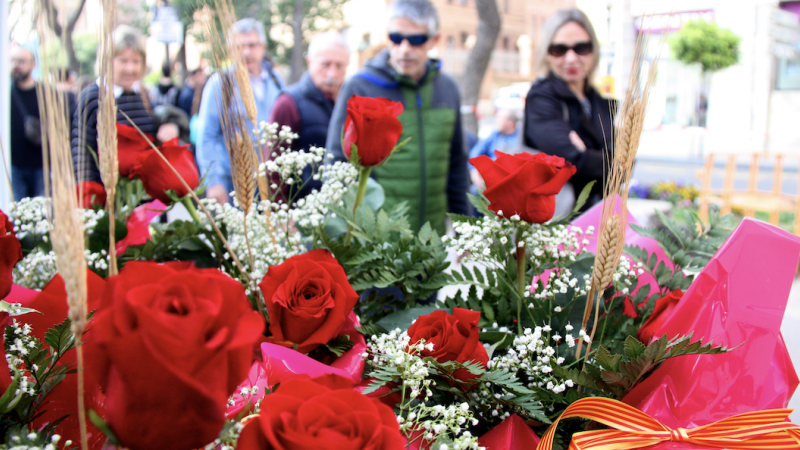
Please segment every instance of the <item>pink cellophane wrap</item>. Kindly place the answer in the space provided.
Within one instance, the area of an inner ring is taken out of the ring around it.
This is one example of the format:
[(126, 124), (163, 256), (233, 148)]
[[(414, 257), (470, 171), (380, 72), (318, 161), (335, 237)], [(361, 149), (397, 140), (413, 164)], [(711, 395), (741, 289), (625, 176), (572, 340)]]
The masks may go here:
[(478, 443), (488, 450), (523, 450), (534, 449), (539, 442), (540, 439), (525, 422), (522, 418), (514, 414), (509, 417), (494, 428), (479, 438)]
[[(670, 359), (628, 394), (623, 400), (672, 428), (694, 428), (745, 412), (786, 407), (798, 384), (798, 379), (781, 334), (780, 327), (800, 255), (800, 238), (770, 225), (746, 218), (698, 276), (657, 335), (679, 336), (694, 332), (693, 339), (713, 340), (714, 344), (738, 348), (726, 354), (684, 356)], [(662, 444), (652, 449), (692, 449), (700, 447), (683, 444)]]
[[(361, 355), (366, 351), (366, 342), (364, 336), (355, 329), (359, 324), (356, 314), (351, 312), (340, 335), (348, 335), (354, 346), (328, 366), (292, 349), (269, 343), (261, 343), (262, 360), (256, 362), (252, 365), (246, 380), (237, 387), (234, 396), (234, 404), (229, 406), (226, 413), (228, 417), (234, 417), (248, 405), (264, 397), (266, 388), (270, 388), (284, 379), (297, 374), (306, 374), (312, 377), (333, 373), (353, 380), (354, 384), (361, 382), (365, 364)], [(243, 388), (251, 389), (255, 386), (259, 387), (256, 395), (243, 398), (240, 394)]]
[[(640, 225), (634, 216), (627, 210), (627, 217), (628, 225), (625, 236), (625, 244), (640, 247), (657, 256), (658, 261), (663, 261), (668, 267), (672, 267), (672, 262), (665, 254), (663, 250), (659, 245), (657, 241), (651, 238), (642, 236), (635, 232), (630, 225)], [(584, 236), (588, 240), (588, 244), (583, 246), (583, 250), (595, 253), (597, 246), (597, 237), (600, 225), (602, 212), (603, 202), (597, 204), (581, 215), (573, 220), (572, 225), (581, 228), (585, 234), (590, 225), (594, 227), (594, 233), (590, 236)], [(648, 283), (651, 288), (651, 293), (655, 293), (658, 289), (656, 281), (649, 273), (646, 272), (638, 277), (638, 283), (636, 288), (631, 292), (635, 293), (638, 288)], [(536, 288), (536, 282), (541, 280), (545, 286), (549, 280), (552, 269), (546, 271), (540, 276), (534, 276), (532, 284), (532, 293)], [(619, 211), (621, 199), (619, 197), (615, 208)]]
[(157, 217), (161, 215), (167, 208), (165, 204), (158, 200), (153, 201), (136, 207), (126, 223), (127, 231), (126, 237), (116, 243), (116, 250), (118, 255), (122, 255), (129, 246), (141, 245), (146, 243), (151, 237), (149, 227), (150, 223)]

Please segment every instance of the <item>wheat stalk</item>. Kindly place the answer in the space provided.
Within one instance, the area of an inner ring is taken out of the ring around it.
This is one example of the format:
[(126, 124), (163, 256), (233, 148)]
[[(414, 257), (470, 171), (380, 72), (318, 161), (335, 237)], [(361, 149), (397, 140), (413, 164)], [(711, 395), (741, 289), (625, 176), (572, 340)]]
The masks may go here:
[(112, 276), (118, 274), (115, 237), (115, 193), (119, 172), (116, 121), (116, 100), (113, 90), (113, 65), (114, 45), (113, 36), (116, 14), (116, 0), (102, 0), (104, 20), (100, 38), (101, 50), (99, 103), (97, 120), (98, 142), (98, 154), (100, 174), (107, 194), (106, 209), (109, 219), (109, 226), (108, 275)]
[[(644, 121), (645, 109), (650, 91), (655, 81), (657, 57), (652, 65), (644, 85), (640, 92), (639, 68), (643, 59), (643, 48), (640, 35), (627, 92), (617, 115), (621, 120), (614, 134), (614, 153), (604, 191), (604, 199), (591, 285), (586, 302), (581, 329), (586, 330), (590, 319), (593, 305), (595, 314), (585, 358), (586, 361), (590, 353), (593, 340), (596, 332), (599, 315), (599, 307), (604, 293), (612, 281), (623, 251), (625, 243), (624, 237), (627, 226), (627, 204), (629, 187)], [(581, 355), (583, 340), (580, 340), (576, 350), (576, 359), (580, 359)]]
[[(66, 95), (58, 91), (51, 75), (50, 61), (43, 59), (38, 63), (44, 75), (41, 82), (37, 84), (39, 108), (42, 116), (42, 145), (45, 156), (49, 157), (51, 207), (51, 241), (56, 260), (57, 269), (65, 284), (68, 307), (68, 316), (71, 321), (71, 330), (75, 336), (77, 359), (79, 423), (82, 449), (88, 450), (84, 401), (82, 335), (85, 329), (87, 320), (87, 291), (86, 268), (84, 256), (83, 221), (77, 204), (74, 172), (70, 142), (70, 123), (68, 115), (68, 100)], [(58, 38), (45, 31), (40, 33), (40, 55), (54, 54), (53, 44)], [(39, 30), (48, 30), (41, 19), (47, 12), (41, 11), (43, 5), (39, 4)]]

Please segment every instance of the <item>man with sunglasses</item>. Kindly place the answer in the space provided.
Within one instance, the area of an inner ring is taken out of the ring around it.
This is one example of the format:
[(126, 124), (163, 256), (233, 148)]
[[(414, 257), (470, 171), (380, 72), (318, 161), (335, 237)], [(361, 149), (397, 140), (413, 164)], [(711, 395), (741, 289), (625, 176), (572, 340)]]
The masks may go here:
[(404, 111), (399, 118), (404, 128), (400, 141), (412, 137), (408, 144), (393, 154), (387, 163), (372, 172), (385, 193), (384, 208), (391, 208), (398, 203), (405, 202), (409, 205), (409, 222), (413, 228), (420, 229), (427, 221), (441, 235), (445, 233), (445, 219), (447, 211), (465, 215), (470, 213), (466, 194), (470, 183), (467, 165), (467, 157), (460, 115), (460, 97), (457, 86), (451, 77), (440, 72), (440, 61), (428, 58), (428, 51), (435, 47), (440, 38), (438, 13), (429, 0), (397, 0), (388, 6), (389, 48), (367, 62), (364, 68), (345, 84), (335, 105), (327, 140), (328, 152), (338, 160), (345, 160), (341, 145), (341, 135), (346, 116), (347, 100), (354, 95), (370, 97), (382, 97), (403, 103)]

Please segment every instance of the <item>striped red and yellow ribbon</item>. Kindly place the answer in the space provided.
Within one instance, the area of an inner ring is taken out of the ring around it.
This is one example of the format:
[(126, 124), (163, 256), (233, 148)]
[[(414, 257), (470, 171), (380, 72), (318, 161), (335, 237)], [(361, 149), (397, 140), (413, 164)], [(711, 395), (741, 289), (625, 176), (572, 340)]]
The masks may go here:
[(800, 450), (800, 426), (785, 421), (793, 409), (779, 409), (758, 411), (741, 414), (710, 424), (691, 429), (671, 429), (648, 415), (629, 405), (612, 399), (595, 397), (581, 399), (570, 405), (545, 433), (536, 450), (551, 450), (557, 424), (563, 419), (580, 417), (605, 424), (613, 429), (581, 432), (574, 434), (568, 450), (622, 450), (639, 448), (666, 442), (677, 442), (694, 444), (706, 448), (740, 450)]

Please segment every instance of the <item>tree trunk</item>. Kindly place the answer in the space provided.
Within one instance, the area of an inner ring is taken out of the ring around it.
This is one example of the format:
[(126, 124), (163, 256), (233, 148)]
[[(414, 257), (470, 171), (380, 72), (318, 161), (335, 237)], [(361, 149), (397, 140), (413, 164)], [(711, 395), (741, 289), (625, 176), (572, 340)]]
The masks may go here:
[(80, 0), (76, 9), (69, 14), (64, 28), (58, 16), (59, 12), (52, 4), (49, 0), (43, 0), (42, 3), (43, 10), (46, 15), (48, 25), (61, 40), (68, 59), (68, 69), (80, 73), (80, 63), (77, 59), (75, 52), (72, 36), (77, 21), (81, 14), (87, 0)]
[(304, 70), (303, 51), (304, 47), (303, 42), (303, 22), (305, 6), (304, 0), (295, 0), (293, 20), (292, 24), (294, 45), (291, 51), (290, 62), (290, 83), (298, 82)]
[(465, 72), (461, 80), (462, 105), (466, 112), (462, 114), (463, 125), (465, 130), (477, 133), (478, 127), (475, 111), (480, 94), (480, 89), (500, 32), (502, 22), (496, 0), (476, 0), (478, 12), (479, 22), (475, 45), (471, 50), (468, 56)]

